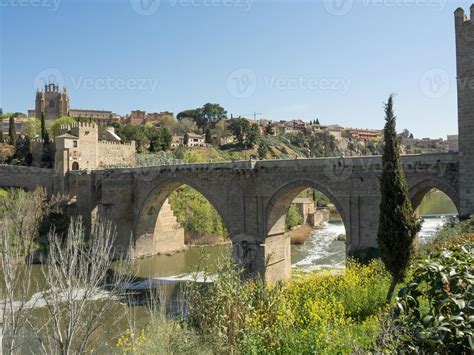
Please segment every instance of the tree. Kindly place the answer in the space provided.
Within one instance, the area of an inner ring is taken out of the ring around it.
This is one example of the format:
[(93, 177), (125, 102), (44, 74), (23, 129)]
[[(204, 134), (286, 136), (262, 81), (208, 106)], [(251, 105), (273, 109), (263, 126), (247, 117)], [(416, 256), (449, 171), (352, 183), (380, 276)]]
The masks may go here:
[(266, 135), (274, 135), (275, 133), (274, 127), (272, 123), (270, 122), (266, 125), (265, 130)]
[(236, 138), (239, 144), (239, 145), (244, 146), (246, 135), (249, 129), (250, 124), (248, 120), (242, 117), (237, 117), (239, 118), (232, 118), (229, 125), (229, 129), (231, 132)]
[(14, 115), (9, 117), (9, 144), (13, 146), (15, 146), (16, 140), (16, 130), (15, 121), (15, 117)]
[(187, 132), (184, 134), (183, 141), (184, 146), (187, 146), (189, 142), (189, 135)]
[(45, 120), (44, 114), (42, 111), (41, 116), (41, 120), (40, 118), (41, 126), (41, 137), (44, 141), (46, 138), (47, 132)]
[(151, 128), (148, 132), (148, 137), (150, 141), (149, 152), (157, 152), (163, 150), (168, 150), (170, 147), (172, 139), (172, 135), (169, 133), (168, 129), (164, 127), (157, 128)]
[(198, 122), (197, 121), (201, 115), (202, 108), (198, 108), (196, 109), (191, 109), (183, 111), (179, 113), (178, 112), (177, 119), (180, 120), (181, 120), (185, 118), (189, 118), (193, 120), (194, 122)]
[(251, 124), (249, 128), (246, 135), (247, 137), (245, 146), (252, 148), (260, 141), (260, 130), (257, 124)]
[(211, 144), (212, 138), (210, 129), (208, 129), (210, 128), (206, 129), (205, 134), (205, 143), (210, 144)]
[[(72, 125), (78, 122), (74, 118), (67, 116), (62, 116), (54, 121), (51, 127), (51, 132), (54, 138), (55, 137), (61, 134), (61, 126), (64, 125)], [(46, 126), (45, 129), (46, 131)]]
[[(121, 262), (113, 267), (114, 272), (110, 272), (115, 253), (114, 244), (117, 232), (110, 222), (98, 221), (88, 235), (79, 218), (71, 221), (66, 238), (60, 238), (53, 230), (48, 234), (49, 249), (47, 261), (47, 267), (41, 269), (46, 287), (40, 291), (45, 304), (45, 312), (49, 321), (42, 325), (33, 324), (32, 329), (40, 342), (43, 353), (57, 353), (62, 354), (85, 353), (89, 345), (92, 334), (104, 333), (107, 325), (102, 324), (104, 315), (117, 307), (113, 301), (123, 294), (123, 285), (129, 282), (131, 278), (127, 276), (126, 261)], [(107, 286), (107, 293), (104, 292), (103, 286)], [(101, 300), (101, 302), (90, 302), (95, 299)], [(118, 318), (125, 316), (121, 313)]]
[(259, 159), (263, 160), (264, 159), (266, 158), (269, 151), (269, 148), (267, 143), (265, 142), (261, 142), (259, 145), (257, 152)]
[(41, 121), (35, 118), (29, 118), (28, 120), (24, 121), (23, 126), (24, 134), (29, 137), (33, 138), (37, 137), (41, 129)]
[(208, 128), (208, 126), (226, 118), (227, 112), (225, 109), (218, 104), (214, 103), (207, 103), (201, 108), (200, 122), (196, 122), (200, 128)]
[[(0, 226), (0, 246), (1, 250), (0, 257), (1, 276), (0, 299), (1, 319), (0, 336), (3, 341), (2, 351), (8, 354), (17, 353), (22, 344), (21, 334), (23, 329), (27, 328), (31, 308), (37, 303), (36, 299), (30, 299), (34, 286), (32, 281), (33, 265), (33, 253), (38, 237), (38, 228), (43, 215), (43, 205), (46, 198), (46, 193), (43, 189), (39, 188), (30, 193), (18, 189), (9, 190), (5, 197), (0, 199)], [(22, 264), (19, 260), (24, 260), (24, 264)]]
[(404, 279), (412, 257), (414, 240), (421, 227), (420, 223), (414, 215), (414, 211), (409, 197), (406, 179), (400, 159), (400, 152), (399, 141), (396, 131), (396, 117), (393, 112), (393, 97), (390, 96), (385, 107), (386, 122), (384, 132), (385, 145), (382, 157), (382, 174), (380, 184), (381, 198), (379, 222), (377, 239), (383, 263), (391, 275), (392, 279), (387, 296), (387, 303), (391, 302), (395, 286)]

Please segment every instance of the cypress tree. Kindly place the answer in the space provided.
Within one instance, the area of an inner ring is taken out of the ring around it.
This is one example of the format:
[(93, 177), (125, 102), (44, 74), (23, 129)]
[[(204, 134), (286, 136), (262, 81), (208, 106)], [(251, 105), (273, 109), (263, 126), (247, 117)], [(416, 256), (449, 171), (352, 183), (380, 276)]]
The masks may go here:
[(9, 143), (10, 145), (15, 146), (16, 140), (16, 133), (15, 118), (14, 116), (10, 116), (9, 121)]
[(391, 301), (396, 285), (404, 279), (412, 257), (415, 238), (421, 227), (420, 223), (414, 215), (414, 211), (409, 197), (406, 179), (400, 159), (400, 152), (399, 141), (396, 132), (396, 117), (393, 112), (393, 98), (391, 94), (385, 107), (386, 122), (384, 132), (384, 148), (382, 157), (381, 196), (379, 226), (377, 239), (382, 261), (391, 275), (391, 284), (387, 296), (387, 304)]
[(41, 116), (41, 137), (44, 141), (47, 137), (46, 137), (47, 135), (46, 125), (45, 122), (44, 114), (42, 111)]

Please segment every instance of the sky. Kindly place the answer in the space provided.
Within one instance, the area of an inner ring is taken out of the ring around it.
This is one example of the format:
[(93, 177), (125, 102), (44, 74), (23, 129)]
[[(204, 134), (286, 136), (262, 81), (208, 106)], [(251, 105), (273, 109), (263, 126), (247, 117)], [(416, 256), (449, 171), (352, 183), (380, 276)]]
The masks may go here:
[(457, 125), (454, 10), (461, 6), (469, 13), (470, 1), (438, 0), (195, 0), (0, 0), (0, 105), (4, 112), (15, 111), (25, 112), (34, 106), (35, 90), (50, 81), (68, 88), (71, 108), (105, 109), (124, 115), (136, 109), (152, 112), (171, 111), (175, 113), (211, 102), (221, 104), (229, 114), (277, 120), (302, 119), (306, 121), (318, 118), (321, 124), (335, 124), (357, 128), (382, 128), (384, 123), (383, 104), (390, 94), (395, 94), (395, 108), (399, 130), (407, 128), (417, 137), (443, 137), (457, 133)]

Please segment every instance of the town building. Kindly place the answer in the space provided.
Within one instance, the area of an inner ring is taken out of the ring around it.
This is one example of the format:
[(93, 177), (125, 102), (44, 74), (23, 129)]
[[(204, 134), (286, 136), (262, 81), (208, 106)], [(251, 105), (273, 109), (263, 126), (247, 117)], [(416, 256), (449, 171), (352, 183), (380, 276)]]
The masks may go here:
[(202, 134), (188, 133), (188, 141), (186, 145), (188, 147), (202, 147), (207, 146), (210, 144), (206, 144), (205, 138), (205, 134)]
[(383, 130), (361, 129), (359, 129), (349, 128), (345, 130), (348, 137), (353, 140), (361, 142), (365, 142), (373, 140), (377, 141), (381, 141), (383, 138)]

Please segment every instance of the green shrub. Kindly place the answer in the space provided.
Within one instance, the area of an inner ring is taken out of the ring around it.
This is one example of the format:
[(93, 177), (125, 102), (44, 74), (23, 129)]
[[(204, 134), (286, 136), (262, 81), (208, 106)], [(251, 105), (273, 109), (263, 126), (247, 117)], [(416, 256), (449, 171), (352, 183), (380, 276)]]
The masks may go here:
[(400, 290), (397, 300), (397, 319), (396, 323), (402, 330), (403, 337), (401, 338), (402, 346), (411, 352), (446, 353), (472, 353), (474, 349), (473, 329), (474, 325), (474, 277), (472, 272), (474, 263), (474, 244), (472, 238), (467, 238), (460, 242), (453, 243), (447, 248), (432, 252), (425, 256), (421, 256), (414, 267), (411, 280), (407, 286)]
[(184, 185), (177, 189), (171, 194), (169, 199), (172, 209), (181, 225), (187, 233), (205, 235), (217, 235), (223, 238), (227, 237), (227, 232), (219, 215), (215, 209), (205, 197), (197, 191), (188, 186)]
[(286, 216), (285, 225), (287, 231), (294, 227), (302, 224), (303, 222), (303, 217), (300, 212), (295, 205), (291, 204), (289, 208)]
[(435, 243), (446, 240), (455, 239), (464, 234), (470, 234), (474, 233), (474, 216), (472, 216), (468, 219), (459, 221), (450, 221), (445, 224), (437, 233), (435, 239)]
[(230, 261), (226, 261), (219, 268), (217, 279), (207, 287), (192, 285), (187, 297), (190, 313), (189, 324), (198, 329), (203, 338), (212, 343), (219, 352), (280, 354), (293, 353), (349, 353), (356, 349), (371, 349), (380, 331), (378, 317), (385, 304), (385, 296), (390, 279), (379, 261), (366, 266), (351, 262), (343, 275), (327, 274), (297, 274), (289, 282), (269, 285), (259, 280), (241, 282), (240, 273)]

